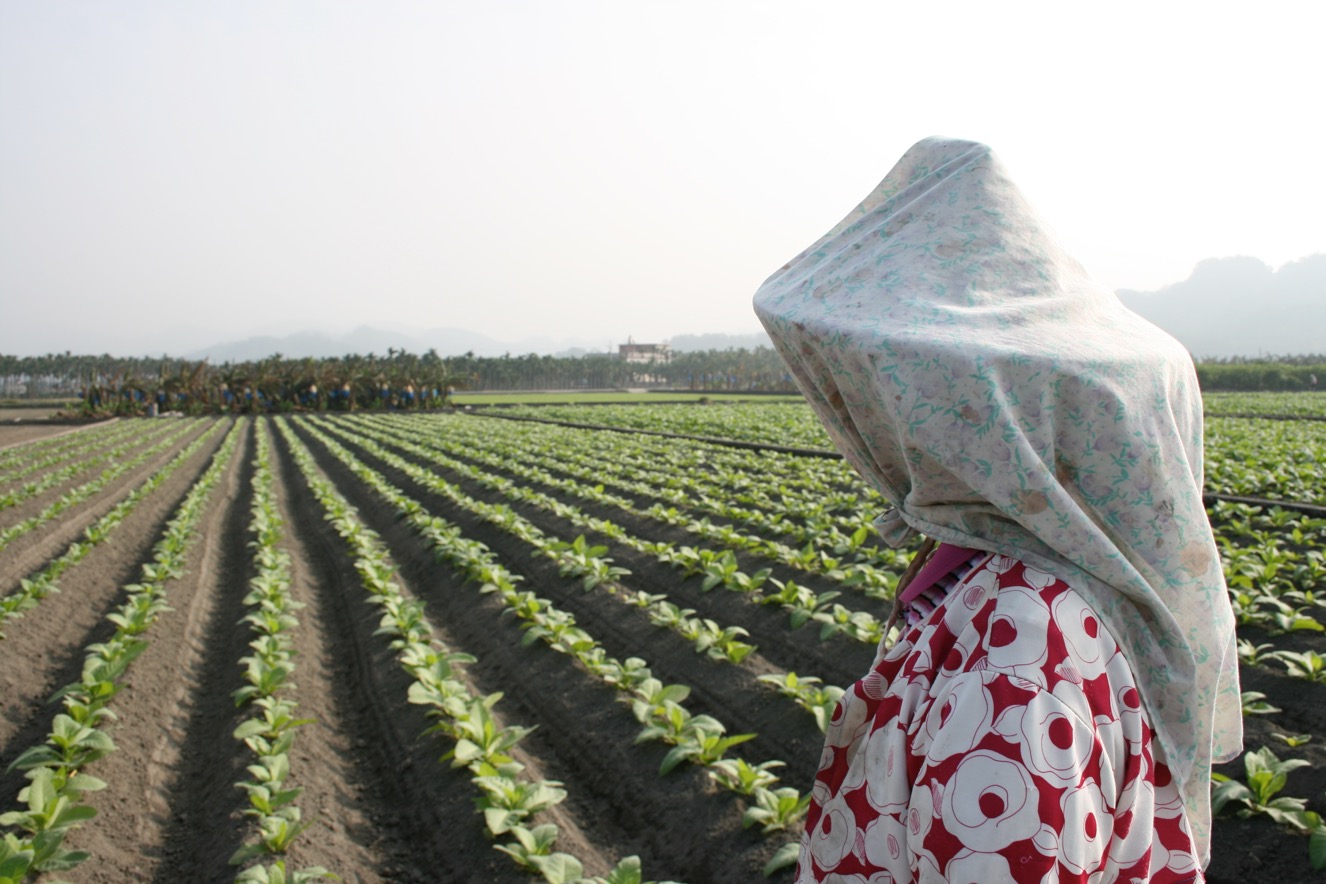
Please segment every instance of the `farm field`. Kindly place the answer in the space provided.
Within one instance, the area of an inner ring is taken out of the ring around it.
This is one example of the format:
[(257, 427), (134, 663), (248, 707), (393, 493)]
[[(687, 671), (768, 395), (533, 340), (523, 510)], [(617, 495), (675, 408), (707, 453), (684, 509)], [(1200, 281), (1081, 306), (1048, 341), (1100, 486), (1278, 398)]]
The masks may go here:
[[(837, 692), (868, 669), (906, 554), (878, 546), (866, 525), (884, 506), (839, 459), (788, 450), (832, 447), (804, 404), (550, 406), (492, 412), (115, 421), (42, 440), (0, 435), (0, 815), (0, 880), (35, 849), (54, 881), (271, 881), (275, 864), (350, 881), (754, 881), (789, 857)], [(1207, 419), (1209, 505), (1239, 621), (1249, 755), (1225, 766), (1209, 881), (1314, 880), (1307, 831), (1326, 808), (1326, 560), (1326, 422), (1213, 416)], [(1233, 403), (1228, 413), (1313, 414), (1318, 396), (1305, 402)], [(1259, 771), (1292, 758), (1282, 783)], [(1229, 498), (1260, 498), (1288, 504), (1251, 506)], [(612, 430), (557, 425), (549, 420), (617, 427)]]

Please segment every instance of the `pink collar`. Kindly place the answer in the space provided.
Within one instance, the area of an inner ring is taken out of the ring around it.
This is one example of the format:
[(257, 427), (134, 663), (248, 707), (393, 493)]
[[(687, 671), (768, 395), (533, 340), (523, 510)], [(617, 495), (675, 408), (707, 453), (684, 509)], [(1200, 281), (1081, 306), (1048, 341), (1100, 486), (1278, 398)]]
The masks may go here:
[(920, 571), (902, 593), (901, 600), (904, 604), (912, 601), (922, 592), (930, 588), (941, 578), (978, 553), (978, 550), (953, 545), (945, 543), (941, 543)]

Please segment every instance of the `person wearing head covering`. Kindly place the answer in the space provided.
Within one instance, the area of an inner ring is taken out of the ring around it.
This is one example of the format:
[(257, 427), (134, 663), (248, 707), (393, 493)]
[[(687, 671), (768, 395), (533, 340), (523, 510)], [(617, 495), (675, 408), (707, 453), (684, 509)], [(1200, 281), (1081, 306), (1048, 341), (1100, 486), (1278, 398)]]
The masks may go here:
[(909, 882), (1200, 881), (1210, 851), (1210, 766), (1241, 751), (1242, 724), (1232, 612), (1202, 498), (1202, 411), (1192, 358), (1177, 341), (1131, 312), (1065, 253), (986, 145), (933, 137), (915, 144), (848, 218), (771, 276), (754, 296), (755, 309), (799, 386), (845, 458), (893, 507), (875, 521), (883, 540), (894, 547), (927, 538), (898, 591), (896, 640), (885, 639), (869, 672), (844, 693), (827, 733), (801, 846), (797, 881)]

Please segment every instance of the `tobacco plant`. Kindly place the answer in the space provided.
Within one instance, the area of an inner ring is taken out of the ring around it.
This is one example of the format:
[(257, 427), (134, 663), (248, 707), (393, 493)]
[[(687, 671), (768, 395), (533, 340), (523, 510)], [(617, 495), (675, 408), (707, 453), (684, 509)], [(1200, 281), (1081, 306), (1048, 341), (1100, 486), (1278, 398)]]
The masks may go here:
[(807, 812), (811, 796), (807, 792), (804, 796), (788, 786), (776, 789), (756, 788), (753, 794), (755, 804), (747, 809), (743, 817), (743, 826), (748, 828), (758, 823), (766, 834), (776, 831), (784, 831), (800, 823)]
[(1302, 759), (1279, 760), (1268, 746), (1258, 750), (1245, 752), (1244, 759), (1246, 784), (1219, 773), (1212, 773), (1214, 785), (1211, 800), (1212, 814), (1218, 814), (1230, 804), (1243, 805), (1235, 810), (1236, 815), (1244, 818), (1257, 814), (1266, 815), (1276, 821), (1308, 832), (1321, 823), (1316, 814), (1306, 810), (1304, 799), (1278, 795), (1287, 783), (1287, 774), (1293, 770), (1309, 766), (1309, 762)]

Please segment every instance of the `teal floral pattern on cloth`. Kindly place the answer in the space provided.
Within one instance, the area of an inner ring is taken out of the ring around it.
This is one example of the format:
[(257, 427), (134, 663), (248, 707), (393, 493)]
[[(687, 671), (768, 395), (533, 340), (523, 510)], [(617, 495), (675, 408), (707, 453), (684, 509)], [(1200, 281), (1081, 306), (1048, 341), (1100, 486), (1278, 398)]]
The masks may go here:
[(799, 385), (848, 462), (895, 507), (876, 521), (882, 537), (896, 547), (918, 532), (941, 541), (1014, 557), (1062, 578), (1078, 589), (1106, 623), (1130, 663), (1169, 765), (1182, 784), (1185, 803), (1201, 861), (1209, 857), (1209, 767), (1241, 752), (1242, 725), (1233, 616), (1202, 498), (1202, 416), (1200, 395), (1191, 357), (1176, 340), (1128, 310), (1061, 248), (986, 145), (931, 137), (912, 147), (867, 198), (835, 228), (771, 276), (754, 295), (755, 310)]

